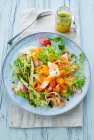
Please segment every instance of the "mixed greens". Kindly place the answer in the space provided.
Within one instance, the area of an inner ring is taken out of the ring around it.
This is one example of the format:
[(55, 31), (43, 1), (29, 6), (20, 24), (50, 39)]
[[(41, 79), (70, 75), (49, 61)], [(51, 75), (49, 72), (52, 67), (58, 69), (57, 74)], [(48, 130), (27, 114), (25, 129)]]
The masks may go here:
[[(84, 86), (86, 78), (83, 72), (83, 68), (84, 54), (79, 54), (79, 56), (74, 55), (76, 54), (72, 54), (67, 50), (65, 48), (65, 43), (62, 37), (58, 36), (57, 37), (46, 39), (48, 38), (42, 37), (39, 40), (40, 45), (41, 43), (41, 47), (33, 48), (29, 49), (28, 53), (26, 52), (25, 51), (18, 55), (16, 59), (13, 64), (14, 70), (13, 69), (11, 65), (10, 64), (10, 68), (12, 68), (12, 75), (16, 80), (13, 81), (13, 86), (12, 88), (16, 94), (25, 98), (29, 101), (30, 104), (36, 107), (51, 106), (49, 107), (58, 106), (63, 106), (65, 105), (67, 100), (69, 100), (69, 96), (73, 96), (78, 90), (82, 90), (83, 85)], [(54, 48), (58, 47), (58, 49)]]
[(47, 64), (49, 62), (53, 62), (60, 58), (61, 54), (54, 48), (52, 47), (54, 46), (49, 46), (51, 47), (47, 47), (43, 48), (43, 51), (39, 54), (38, 59), (40, 60), (45, 64)]

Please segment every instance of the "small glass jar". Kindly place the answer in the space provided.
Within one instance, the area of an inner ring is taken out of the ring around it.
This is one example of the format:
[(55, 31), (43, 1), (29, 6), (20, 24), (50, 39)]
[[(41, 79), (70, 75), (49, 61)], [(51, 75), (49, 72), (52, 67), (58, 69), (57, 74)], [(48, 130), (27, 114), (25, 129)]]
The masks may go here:
[(71, 14), (71, 10), (67, 7), (61, 6), (63, 7), (59, 7), (56, 13), (55, 22), (56, 29), (57, 31), (62, 33), (69, 32), (71, 26), (72, 18)]

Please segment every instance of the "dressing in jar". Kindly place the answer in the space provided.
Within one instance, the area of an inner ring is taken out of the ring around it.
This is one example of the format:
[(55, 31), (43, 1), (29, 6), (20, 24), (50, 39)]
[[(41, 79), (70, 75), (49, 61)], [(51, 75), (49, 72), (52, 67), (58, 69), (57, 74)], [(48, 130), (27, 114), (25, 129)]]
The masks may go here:
[(71, 27), (72, 18), (71, 15), (71, 10), (67, 7), (61, 6), (63, 7), (58, 8), (57, 13), (56, 11), (55, 23), (56, 29), (57, 31), (62, 33), (69, 32), (69, 31)]

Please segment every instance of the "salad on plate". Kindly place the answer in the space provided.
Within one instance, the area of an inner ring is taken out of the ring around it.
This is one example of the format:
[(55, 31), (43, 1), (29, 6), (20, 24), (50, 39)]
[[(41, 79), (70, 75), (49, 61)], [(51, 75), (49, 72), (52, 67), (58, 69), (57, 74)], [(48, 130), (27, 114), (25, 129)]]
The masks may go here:
[(61, 107), (65, 106), (67, 101), (80, 91), (80, 95), (82, 92), (82, 88), (84, 85), (86, 78), (83, 72), (83, 68), (84, 54), (80, 54), (77, 56), (73, 53), (66, 49), (65, 43), (62, 37), (58, 36), (53, 38), (40, 37), (39, 40), (39, 46), (31, 46), (22, 50), (21, 49), (19, 54), (12, 65), (13, 66), (12, 71), (12, 76), (13, 74), (15, 80), (11, 82), (13, 83), (13, 84), (12, 88), (16, 95), (17, 94), (25, 98), (29, 101), (30, 104), (36, 107), (42, 107), (46, 106), (50, 107), (57, 106), (61, 106)]

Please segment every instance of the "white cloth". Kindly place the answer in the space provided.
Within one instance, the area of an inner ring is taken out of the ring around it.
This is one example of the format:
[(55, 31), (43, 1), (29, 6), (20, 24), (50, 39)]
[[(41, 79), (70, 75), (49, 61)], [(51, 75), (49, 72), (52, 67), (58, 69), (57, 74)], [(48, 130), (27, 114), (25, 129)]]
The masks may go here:
[[(76, 107), (68, 112), (67, 113), (56, 116), (50, 117), (39, 116), (26, 111), (18, 106), (12, 103), (11, 108), (10, 106), (9, 117), (9, 127), (25, 128), (40, 127), (78, 127), (83, 125), (83, 104), (81, 103)], [(55, 28), (54, 23), (55, 20), (53, 15), (49, 16), (47, 16), (39, 20), (26, 31), (20, 36), (20, 39), (32, 33), (42, 31), (46, 31), (55, 32)], [(28, 26), (33, 20), (38, 13), (43, 10), (35, 9), (28, 9), (23, 12), (20, 19), (20, 28), (21, 30)], [(77, 32), (75, 32), (74, 33), (73, 28), (70, 33), (63, 34), (65, 35), (72, 39), (78, 44), (79, 44), (79, 25), (77, 22)]]

